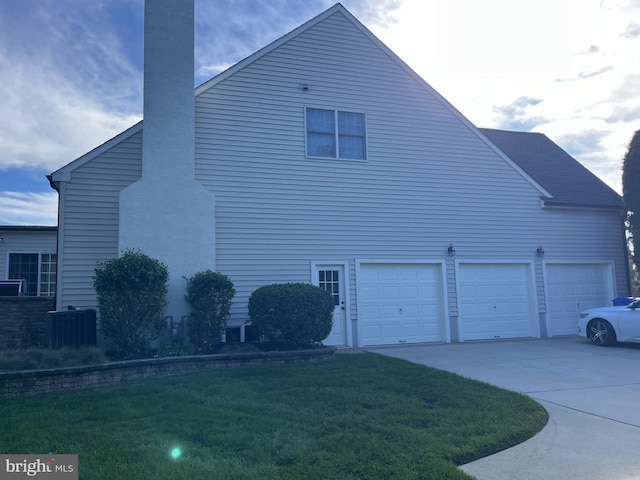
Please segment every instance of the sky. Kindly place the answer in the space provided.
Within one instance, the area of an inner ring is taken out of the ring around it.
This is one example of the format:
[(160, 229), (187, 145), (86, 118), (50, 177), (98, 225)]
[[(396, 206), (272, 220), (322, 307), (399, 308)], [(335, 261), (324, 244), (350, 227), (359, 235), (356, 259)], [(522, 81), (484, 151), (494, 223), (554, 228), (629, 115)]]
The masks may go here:
[[(344, 0), (340, 2), (417, 73), (477, 127), (544, 133), (620, 194), (622, 161), (634, 132), (640, 129), (640, 0), (361, 0)], [(138, 122), (142, 117), (143, 0), (0, 0), (0, 225), (55, 225), (57, 221), (57, 195), (44, 177)], [(196, 0), (196, 85), (200, 84), (335, 4), (333, 0)]]

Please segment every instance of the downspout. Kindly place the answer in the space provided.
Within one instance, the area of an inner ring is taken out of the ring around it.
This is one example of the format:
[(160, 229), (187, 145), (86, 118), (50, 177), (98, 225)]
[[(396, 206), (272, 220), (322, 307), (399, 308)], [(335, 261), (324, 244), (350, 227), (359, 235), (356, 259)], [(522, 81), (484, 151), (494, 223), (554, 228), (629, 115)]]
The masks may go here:
[(55, 310), (60, 311), (62, 308), (61, 304), (62, 302), (62, 277), (61, 272), (62, 268), (62, 264), (60, 252), (61, 236), (60, 222), (61, 218), (61, 205), (60, 186), (54, 182), (52, 174), (46, 176), (51, 188), (57, 192), (58, 196), (58, 201), (56, 233), (56, 283)]

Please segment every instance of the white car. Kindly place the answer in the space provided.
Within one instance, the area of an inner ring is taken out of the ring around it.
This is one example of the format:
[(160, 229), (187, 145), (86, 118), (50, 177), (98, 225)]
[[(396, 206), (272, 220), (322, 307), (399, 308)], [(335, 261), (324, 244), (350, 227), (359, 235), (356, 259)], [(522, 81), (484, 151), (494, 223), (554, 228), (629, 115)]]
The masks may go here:
[(596, 345), (601, 346), (607, 346), (615, 344), (617, 341), (622, 342), (640, 342), (640, 300), (634, 300), (626, 306), (616, 306), (596, 308), (589, 309), (582, 312), (578, 324), (580, 336), (588, 338)]

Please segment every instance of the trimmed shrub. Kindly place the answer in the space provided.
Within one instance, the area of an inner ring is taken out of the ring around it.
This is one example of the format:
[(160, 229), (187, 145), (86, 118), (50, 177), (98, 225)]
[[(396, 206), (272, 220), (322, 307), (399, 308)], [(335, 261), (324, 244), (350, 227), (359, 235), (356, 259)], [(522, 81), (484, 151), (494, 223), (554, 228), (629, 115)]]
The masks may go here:
[(97, 294), (100, 313), (100, 329), (109, 343), (109, 354), (115, 358), (132, 358), (142, 356), (148, 351), (150, 342), (158, 338), (166, 329), (164, 314), (167, 303), (167, 293), (168, 271), (165, 265), (137, 250), (125, 250), (121, 257), (109, 260), (99, 265), (95, 271), (94, 284)]
[(256, 329), (258, 334), (275, 343), (281, 344), (287, 348), (309, 347), (318, 344), (328, 336), (331, 331), (334, 306), (333, 298), (330, 293), (319, 287), (303, 283), (282, 284), (266, 285), (255, 290), (251, 295), (249, 301), (249, 314), (252, 324)]
[(191, 308), (188, 324), (190, 338), (196, 348), (205, 351), (209, 351), (220, 342), (221, 335), (225, 328), (234, 296), (236, 292), (232, 281), (225, 275), (209, 270), (197, 273), (187, 280), (187, 292), (185, 297)]

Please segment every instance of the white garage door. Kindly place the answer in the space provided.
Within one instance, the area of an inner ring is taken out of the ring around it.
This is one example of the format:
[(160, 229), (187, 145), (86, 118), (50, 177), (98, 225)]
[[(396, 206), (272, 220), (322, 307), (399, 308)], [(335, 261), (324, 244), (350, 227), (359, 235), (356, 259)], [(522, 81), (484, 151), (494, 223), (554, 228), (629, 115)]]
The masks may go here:
[(358, 275), (359, 331), (362, 345), (378, 345), (404, 343), (432, 342), (445, 341), (444, 315), (441, 272), (439, 265), (389, 264), (362, 264)]
[(610, 266), (606, 264), (546, 264), (546, 273), (547, 299), (549, 322), (552, 335), (570, 335), (578, 333), (577, 325), (580, 311), (589, 308), (607, 306), (612, 305), (613, 293), (612, 279), (610, 273)]
[(459, 264), (459, 327), (462, 340), (472, 340), (504, 338), (532, 337), (533, 311), (531, 294), (529, 268), (528, 264)]

